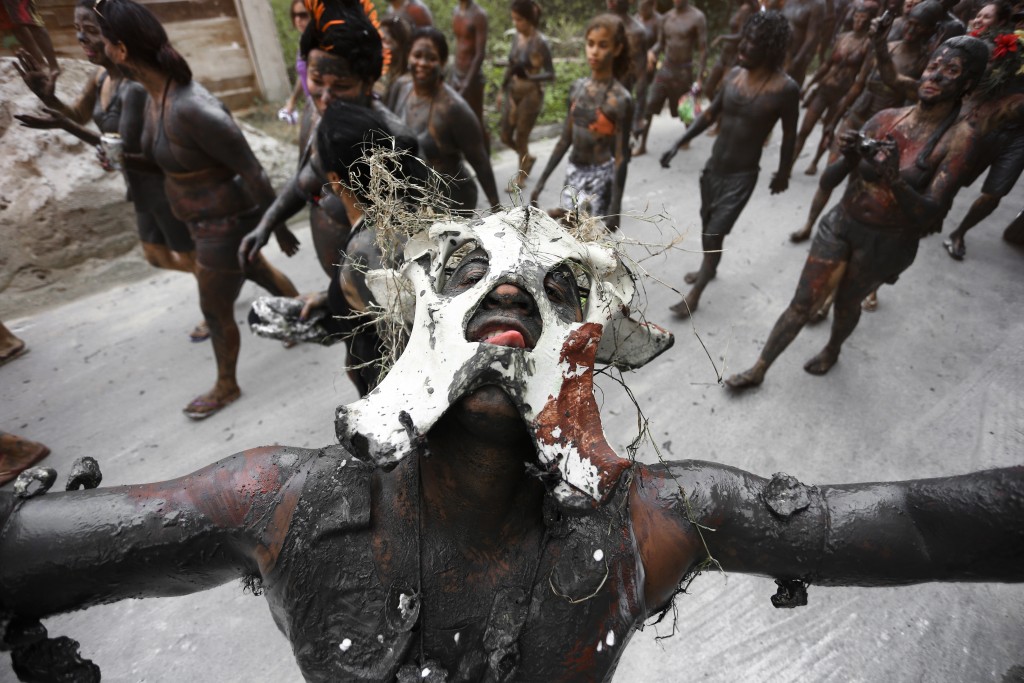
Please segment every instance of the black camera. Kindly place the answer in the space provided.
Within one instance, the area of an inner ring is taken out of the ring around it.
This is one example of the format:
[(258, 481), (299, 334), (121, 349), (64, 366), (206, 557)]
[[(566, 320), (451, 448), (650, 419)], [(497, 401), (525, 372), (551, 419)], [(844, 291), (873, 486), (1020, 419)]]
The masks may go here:
[(859, 133), (858, 137), (857, 150), (863, 158), (873, 158), (881, 150), (891, 147), (894, 143), (887, 141), (877, 140)]

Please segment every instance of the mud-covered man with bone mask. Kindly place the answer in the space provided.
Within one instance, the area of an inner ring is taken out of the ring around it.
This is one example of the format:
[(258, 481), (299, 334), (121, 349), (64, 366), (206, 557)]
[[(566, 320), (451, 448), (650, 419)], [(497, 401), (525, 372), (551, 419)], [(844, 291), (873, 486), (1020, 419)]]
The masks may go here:
[(181, 479), (161, 483), (48, 494), (27, 500), (0, 497), (0, 557), (19, 559), (0, 563), (0, 602), (7, 615), (32, 618), (128, 597), (172, 595), (198, 591), (241, 577), (261, 588), (308, 681), (608, 680), (634, 629), (669, 605), (681, 582), (716, 560), (725, 570), (774, 576), (798, 596), (806, 584), (892, 585), (934, 580), (1017, 581), (1024, 579), (1024, 467), (901, 483), (810, 487), (782, 474), (768, 480), (725, 466), (695, 461), (643, 465), (618, 456), (604, 438), (592, 384), (595, 365), (610, 363), (625, 369), (642, 365), (672, 345), (670, 334), (630, 319), (634, 282), (620, 255), (606, 245), (575, 238), (540, 211), (523, 206), (471, 222), (442, 222), (408, 240), (400, 270), (368, 275), (376, 296), (410, 324), (407, 348), (375, 391), (337, 411), (338, 445), (315, 451), (276, 446), (245, 451)]

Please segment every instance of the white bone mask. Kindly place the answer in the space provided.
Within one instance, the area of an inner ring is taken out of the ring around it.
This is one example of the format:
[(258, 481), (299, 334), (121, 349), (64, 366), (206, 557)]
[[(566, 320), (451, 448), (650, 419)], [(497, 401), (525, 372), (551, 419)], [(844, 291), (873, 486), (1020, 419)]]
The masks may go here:
[[(424, 235), (413, 237), (405, 247), (405, 262), (399, 271), (371, 271), (366, 282), (379, 302), (389, 302), (412, 327), (407, 347), (380, 385), (362, 399), (338, 409), (336, 424), (338, 439), (356, 455), (388, 469), (421, 446), (428, 431), (454, 402), (483, 385), (496, 385), (505, 390), (520, 412), (535, 443), (541, 468), (560, 473), (554, 492), (561, 505), (583, 509), (604, 502), (629, 462), (618, 456), (605, 439), (593, 393), (594, 362), (608, 363), (624, 369), (639, 367), (673, 345), (673, 335), (656, 326), (627, 317), (635, 289), (631, 275), (613, 249), (575, 239), (555, 221), (537, 209), (525, 207), (495, 213), (479, 222), (438, 222)], [(543, 327), (533, 349), (526, 349), (466, 341), (467, 323), (488, 294), (503, 282), (515, 284), (536, 302)], [(591, 279), (581, 322), (565, 320), (553, 307), (545, 290), (545, 275), (570, 261)], [(454, 252), (471, 242), (488, 253), (487, 274), (473, 286), (451, 295), (443, 293), (447, 263)]]

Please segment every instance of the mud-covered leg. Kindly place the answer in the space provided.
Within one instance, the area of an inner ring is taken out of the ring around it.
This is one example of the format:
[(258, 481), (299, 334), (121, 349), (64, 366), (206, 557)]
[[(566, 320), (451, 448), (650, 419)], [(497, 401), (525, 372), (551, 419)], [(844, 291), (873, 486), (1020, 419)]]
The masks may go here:
[(943, 243), (948, 254), (955, 260), (962, 260), (966, 254), (965, 239), (966, 233), (990, 215), (998, 207), (1001, 197), (983, 192), (972, 204), (960, 224)]
[(842, 278), (847, 264), (845, 260), (819, 259), (812, 254), (807, 260), (791, 303), (776, 322), (758, 359), (753, 366), (744, 372), (729, 377), (725, 381), (728, 386), (739, 389), (756, 386), (762, 383), (768, 368), (796, 337), (809, 320), (812, 313), (820, 308)]
[(1024, 245), (1024, 211), (1023, 209), (1005, 229), (1003, 235), (1003, 239), (1007, 242), (1017, 245)]
[(183, 411), (192, 419), (202, 419), (208, 417), (239, 398), (240, 390), (236, 380), (236, 369), (240, 343), (239, 331), (234, 318), (233, 307), (245, 278), (242, 272), (214, 270), (199, 265), (196, 274), (199, 287), (200, 306), (209, 329), (217, 366), (217, 379), (213, 388), (208, 392), (195, 398)]
[[(275, 296), (298, 297), (298, 291), (288, 277), (272, 266), (262, 255), (258, 255), (257, 259), (248, 265), (244, 276), (251, 280)], [(237, 291), (233, 297), (237, 298)]]
[(710, 235), (706, 234), (701, 237), (704, 252), (701, 266), (699, 270), (693, 273), (688, 273), (684, 278), (685, 282), (692, 285), (691, 289), (680, 302), (672, 306), (670, 310), (678, 317), (687, 318), (698, 309), (700, 298), (705, 288), (716, 275), (718, 266), (721, 260), (724, 241), (724, 235)]
[(830, 339), (822, 350), (805, 364), (804, 368), (809, 374), (824, 375), (837, 362), (842, 345), (856, 327), (860, 319), (862, 310), (861, 304), (865, 297), (881, 284), (877, 276), (854, 260), (847, 271), (846, 276), (839, 283), (835, 294), (833, 318)]

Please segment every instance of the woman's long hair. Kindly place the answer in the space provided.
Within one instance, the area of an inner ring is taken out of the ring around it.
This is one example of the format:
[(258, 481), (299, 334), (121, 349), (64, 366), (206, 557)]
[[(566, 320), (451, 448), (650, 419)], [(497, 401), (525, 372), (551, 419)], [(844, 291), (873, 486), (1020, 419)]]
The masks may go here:
[(173, 48), (162, 24), (150, 10), (132, 0), (98, 0), (92, 7), (97, 14), (103, 36), (112, 43), (124, 45), (131, 59), (159, 70), (181, 85), (191, 83), (192, 71), (184, 57)]

